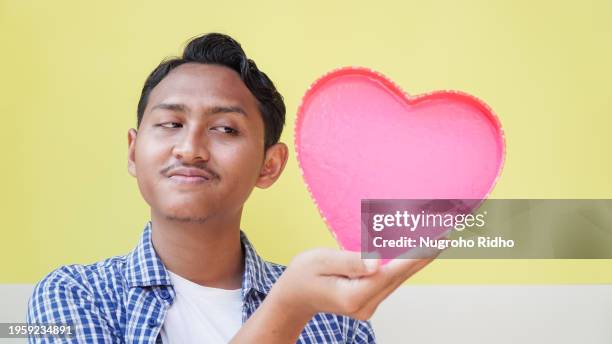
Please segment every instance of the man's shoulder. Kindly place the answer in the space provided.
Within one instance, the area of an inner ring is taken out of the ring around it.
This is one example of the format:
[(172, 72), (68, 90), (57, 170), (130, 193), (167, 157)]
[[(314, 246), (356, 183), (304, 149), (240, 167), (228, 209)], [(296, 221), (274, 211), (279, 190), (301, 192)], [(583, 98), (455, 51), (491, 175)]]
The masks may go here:
[(121, 293), (127, 285), (123, 277), (126, 264), (126, 256), (117, 256), (87, 265), (75, 264), (61, 266), (48, 274), (36, 285), (28, 305), (27, 320), (28, 324), (61, 323), (72, 324), (75, 337), (80, 342), (90, 342), (95, 339), (102, 342), (112, 342), (113, 335), (118, 338), (121, 336), (118, 325), (119, 321), (114, 310), (121, 299)]
[(44, 308), (49, 305), (54, 304), (53, 308), (68, 304), (67, 301), (73, 301), (78, 304), (87, 301), (93, 301), (105, 297), (109, 298), (111, 294), (124, 285), (124, 275), (126, 256), (116, 256), (89, 264), (78, 264), (64, 265), (57, 268), (49, 273), (37, 283), (30, 299), (30, 312), (34, 311), (38, 308)]
[(57, 268), (49, 273), (38, 283), (36, 289), (45, 286), (60, 284), (70, 287), (79, 287), (77, 286), (89, 287), (92, 285), (104, 284), (109, 283), (122, 278), (124, 274), (126, 261), (126, 255), (111, 257), (100, 261), (89, 264), (76, 264), (64, 265)]

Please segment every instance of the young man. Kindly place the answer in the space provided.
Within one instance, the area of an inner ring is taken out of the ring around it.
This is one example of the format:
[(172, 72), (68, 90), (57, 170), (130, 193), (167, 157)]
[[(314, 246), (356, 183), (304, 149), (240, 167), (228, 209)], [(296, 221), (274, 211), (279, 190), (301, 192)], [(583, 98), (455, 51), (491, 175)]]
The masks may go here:
[[(209, 34), (192, 40), (184, 50), (182, 57), (163, 62), (151, 73), (145, 83), (138, 106), (137, 128), (128, 131), (128, 170), (137, 180), (141, 193), (151, 209), (151, 220), (146, 225), (140, 242), (132, 253), (93, 264), (64, 266), (47, 275), (36, 287), (29, 306), (28, 324), (72, 323), (75, 336), (61, 341), (113, 343), (320, 343), (374, 343), (374, 334), (367, 320), (381, 301), (407, 278), (431, 260), (399, 260), (382, 268), (362, 261), (358, 254), (331, 250), (314, 250), (298, 255), (288, 268), (262, 261), (239, 227), (243, 206), (254, 187), (267, 188), (278, 179), (287, 161), (288, 149), (279, 140), (285, 120), (285, 107), (282, 98), (268, 77), (247, 57), (238, 43), (226, 35)], [(30, 342), (48, 342), (53, 338), (31, 338)]]

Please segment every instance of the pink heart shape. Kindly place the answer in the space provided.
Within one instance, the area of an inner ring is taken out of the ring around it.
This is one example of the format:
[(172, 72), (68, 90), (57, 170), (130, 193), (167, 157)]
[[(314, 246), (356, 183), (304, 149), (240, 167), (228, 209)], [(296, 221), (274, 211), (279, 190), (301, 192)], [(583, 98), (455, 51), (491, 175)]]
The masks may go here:
[(451, 91), (437, 91), (414, 97), (409, 96), (391, 81), (380, 74), (365, 68), (347, 67), (330, 72), (319, 79), (306, 92), (298, 111), (295, 132), (295, 146), (300, 167), (307, 186), (322, 216), (341, 247), (346, 250), (359, 251), (361, 247), (361, 199), (484, 199), (488, 196), (501, 172), (505, 154), (504, 136), (499, 120), (485, 103), (463, 92)]

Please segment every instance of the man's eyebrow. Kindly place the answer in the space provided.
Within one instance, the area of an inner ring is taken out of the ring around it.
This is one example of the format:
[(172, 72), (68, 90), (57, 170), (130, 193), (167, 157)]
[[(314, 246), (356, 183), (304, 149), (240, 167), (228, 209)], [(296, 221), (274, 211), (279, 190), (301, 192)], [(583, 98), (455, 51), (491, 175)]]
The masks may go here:
[(245, 110), (239, 106), (215, 106), (206, 112), (208, 113), (206, 114), (215, 115), (213, 114), (228, 113), (238, 113), (247, 116), (247, 114)]
[(153, 111), (159, 109), (168, 110), (176, 112), (188, 112), (188, 108), (183, 104), (175, 103), (161, 103), (156, 105), (150, 110)]

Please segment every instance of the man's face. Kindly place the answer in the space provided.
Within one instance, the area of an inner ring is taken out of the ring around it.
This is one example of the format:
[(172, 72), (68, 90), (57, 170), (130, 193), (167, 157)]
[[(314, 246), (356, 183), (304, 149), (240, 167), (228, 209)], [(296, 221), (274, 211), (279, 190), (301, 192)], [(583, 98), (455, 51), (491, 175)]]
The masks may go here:
[[(129, 172), (137, 177), (139, 188), (145, 200), (158, 215), (183, 221), (201, 221), (217, 216), (233, 216), (240, 213), (243, 205), (255, 185), (265, 187), (271, 185), (262, 179), (270, 167), (270, 157), (264, 154), (264, 124), (255, 98), (235, 71), (222, 66), (192, 63), (188, 63), (175, 68), (151, 91), (137, 135), (133, 128), (129, 133)], [(280, 171), (285, 166), (282, 161)]]

